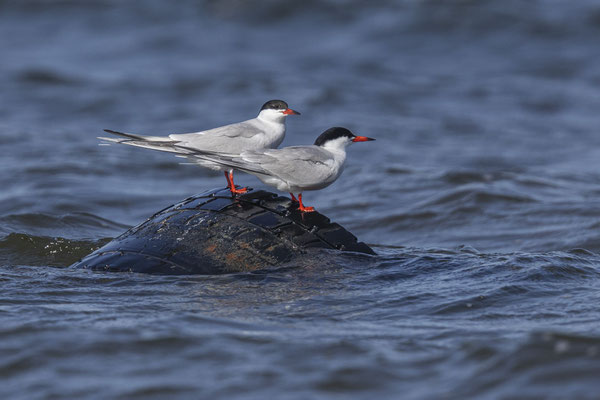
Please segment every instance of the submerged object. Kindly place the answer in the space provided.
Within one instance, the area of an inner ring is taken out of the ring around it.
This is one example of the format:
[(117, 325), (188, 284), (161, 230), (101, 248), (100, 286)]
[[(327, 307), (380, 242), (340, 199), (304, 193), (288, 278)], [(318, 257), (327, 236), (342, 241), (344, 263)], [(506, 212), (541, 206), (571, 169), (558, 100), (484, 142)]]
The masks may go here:
[(289, 199), (267, 191), (250, 189), (245, 195), (232, 197), (228, 189), (216, 189), (186, 199), (160, 211), (141, 224), (129, 230), (77, 262), (70, 267), (98, 270), (176, 275), (185, 274), (219, 274), (258, 270), (277, 266), (321, 248), (375, 254), (373, 250), (341, 226), (318, 212), (302, 213)]

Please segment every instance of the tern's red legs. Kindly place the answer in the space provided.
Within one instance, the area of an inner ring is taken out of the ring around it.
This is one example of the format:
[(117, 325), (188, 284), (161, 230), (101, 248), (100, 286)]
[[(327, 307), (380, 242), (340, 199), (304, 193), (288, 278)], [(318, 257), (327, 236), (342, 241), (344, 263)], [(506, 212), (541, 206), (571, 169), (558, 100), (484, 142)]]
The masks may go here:
[(299, 210), (302, 212), (315, 212), (314, 207), (305, 207), (302, 202), (302, 195), (300, 192), (298, 196), (299, 206)]
[(232, 194), (239, 194), (248, 192), (246, 187), (237, 189), (235, 186), (233, 179), (233, 174), (232, 172), (224, 171), (224, 173), (228, 183), (228, 187)]
[(292, 192), (289, 192), (290, 196), (291, 196), (292, 202), (297, 202), (300, 204), (299, 205), (298, 209), (302, 212), (312, 212), (314, 211), (314, 207), (305, 207), (302, 202), (302, 195), (300, 192), (297, 199)]

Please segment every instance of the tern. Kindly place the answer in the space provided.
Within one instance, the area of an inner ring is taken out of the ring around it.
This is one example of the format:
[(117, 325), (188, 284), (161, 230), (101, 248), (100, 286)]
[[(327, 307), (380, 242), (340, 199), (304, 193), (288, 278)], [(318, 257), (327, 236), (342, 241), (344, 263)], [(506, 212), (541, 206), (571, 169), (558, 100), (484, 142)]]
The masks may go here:
[[(290, 109), (285, 101), (279, 100), (270, 100), (263, 105), (257, 117), (252, 119), (199, 132), (178, 134), (171, 134), (167, 136), (147, 136), (104, 129), (105, 132), (124, 137), (118, 138), (98, 137), (102, 140), (173, 153), (181, 154), (183, 148), (193, 151), (199, 150), (205, 152), (235, 154), (239, 154), (245, 151), (277, 148), (284, 139), (286, 129), (285, 120), (288, 115), (301, 115), (297, 111)], [(236, 188), (233, 179), (233, 168), (207, 160), (196, 160), (196, 164), (215, 170), (223, 170), (230, 190), (232, 194), (247, 192), (247, 188)]]
[[(302, 201), (302, 192), (309, 190), (319, 190), (331, 185), (342, 173), (346, 157), (346, 147), (352, 143), (371, 141), (376, 139), (363, 136), (357, 136), (347, 129), (342, 127), (333, 127), (323, 132), (316, 140), (313, 145), (303, 146), (292, 146), (279, 149), (261, 149), (245, 151), (238, 155), (210, 152), (193, 149), (184, 146), (180, 152), (189, 159), (195, 162), (203, 163), (207, 161), (218, 164), (225, 168), (236, 169), (256, 176), (264, 183), (274, 187), (280, 191), (289, 193), (293, 202), (298, 202), (300, 212), (313, 212), (315, 207), (305, 207)], [(293, 194), (298, 192), (298, 198)]]

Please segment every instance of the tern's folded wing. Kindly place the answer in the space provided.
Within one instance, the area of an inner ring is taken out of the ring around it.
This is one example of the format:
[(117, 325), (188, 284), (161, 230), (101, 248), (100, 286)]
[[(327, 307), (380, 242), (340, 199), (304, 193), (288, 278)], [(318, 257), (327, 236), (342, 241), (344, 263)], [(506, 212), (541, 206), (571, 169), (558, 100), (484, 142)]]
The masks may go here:
[(264, 131), (256, 123), (255, 119), (250, 120), (229, 125), (222, 126), (204, 131), (188, 133), (176, 133), (169, 135), (170, 139), (178, 141), (187, 146), (195, 147), (199, 144), (206, 143), (207, 140), (230, 139), (234, 138), (239, 139), (249, 139)]
[(245, 152), (240, 156), (246, 164), (262, 170), (266, 171), (265, 175), (275, 176), (285, 181), (304, 186), (311, 186), (330, 180), (332, 176), (337, 175), (337, 169), (330, 153), (323, 149), (317, 146), (294, 146), (281, 149), (265, 150), (261, 152)]
[(207, 151), (184, 146), (175, 146), (181, 149), (182, 154), (185, 153), (185, 157), (192, 161), (209, 161), (253, 174), (261, 174), (265, 175), (270, 173), (266, 170), (261, 168), (260, 164), (246, 162), (239, 154), (226, 153), (211, 151)]

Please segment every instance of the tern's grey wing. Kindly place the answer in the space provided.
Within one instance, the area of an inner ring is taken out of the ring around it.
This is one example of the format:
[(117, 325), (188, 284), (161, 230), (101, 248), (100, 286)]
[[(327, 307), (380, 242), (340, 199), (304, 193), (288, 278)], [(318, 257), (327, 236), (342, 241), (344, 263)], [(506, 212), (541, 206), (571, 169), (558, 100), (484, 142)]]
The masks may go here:
[(293, 146), (280, 149), (267, 149), (255, 151), (245, 151), (239, 155), (205, 151), (186, 147), (182, 150), (189, 152), (184, 156), (193, 161), (208, 161), (249, 173), (262, 177), (275, 177), (296, 186), (311, 188), (325, 187), (336, 179), (340, 172), (341, 166), (336, 164), (332, 154), (318, 146)]
[(253, 139), (255, 136), (264, 133), (262, 128), (252, 120), (242, 122), (228, 125), (200, 132), (180, 134), (170, 134), (169, 138), (176, 141), (183, 146), (209, 151), (232, 153), (239, 153), (249, 148), (252, 148)]
[(275, 176), (282, 180), (292, 183), (295, 185), (308, 187), (318, 185), (325, 182), (330, 182), (332, 177), (337, 177), (338, 169), (330, 153), (318, 146), (293, 146), (280, 149), (271, 149), (260, 152), (245, 152), (240, 156), (246, 164), (257, 167), (267, 172), (265, 175)]
[(225, 166), (237, 169), (252, 174), (260, 174), (264, 175), (269, 173), (268, 171), (262, 168), (257, 164), (252, 164), (245, 161), (237, 154), (209, 151), (197, 149), (190, 147), (177, 145), (176, 148), (181, 149), (182, 154), (187, 158), (193, 162), (198, 162), (200, 163), (206, 161), (213, 162)]

